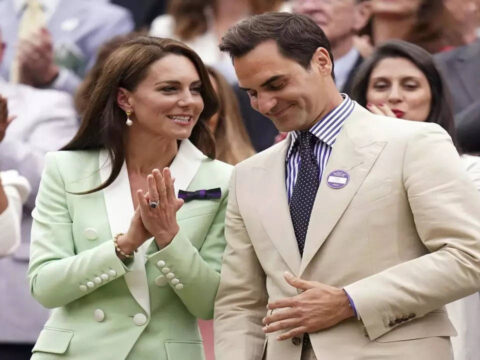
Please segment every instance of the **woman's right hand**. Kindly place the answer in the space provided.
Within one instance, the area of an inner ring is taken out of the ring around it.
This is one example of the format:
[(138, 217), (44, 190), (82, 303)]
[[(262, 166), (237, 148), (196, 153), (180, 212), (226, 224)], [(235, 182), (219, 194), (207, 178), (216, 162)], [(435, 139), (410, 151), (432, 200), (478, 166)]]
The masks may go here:
[[(126, 254), (132, 254), (148, 239), (152, 237), (152, 236), (144, 226), (141, 218), (140, 209), (138, 205), (131, 221), (130, 226), (126, 234), (120, 235), (117, 239), (117, 243), (122, 252)], [(122, 260), (127, 258), (117, 251), (117, 256)]]

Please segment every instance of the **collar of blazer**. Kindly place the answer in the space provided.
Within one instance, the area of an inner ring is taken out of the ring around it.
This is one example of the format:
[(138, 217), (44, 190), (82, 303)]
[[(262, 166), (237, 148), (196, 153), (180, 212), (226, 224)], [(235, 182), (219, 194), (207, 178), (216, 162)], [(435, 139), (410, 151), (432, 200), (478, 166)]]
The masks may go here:
[[(374, 130), (369, 123), (370, 112), (356, 104), (354, 111), (345, 121), (344, 125), (334, 145), (333, 150), (323, 174), (314, 205), (307, 234), (303, 258), (300, 257), (290, 216), (285, 180), (285, 158), (289, 144), (289, 138), (264, 153), (257, 163), (250, 179), (253, 199), (265, 199), (258, 204), (260, 218), (271, 240), (292, 272), (301, 276), (313, 258), (338, 222), (383, 149), (386, 142), (376, 140)], [(327, 185), (328, 174), (336, 170), (342, 170), (348, 173), (350, 177), (348, 185), (341, 189), (333, 189)]]
[[(134, 213), (126, 164), (124, 164), (118, 176), (113, 183), (104, 190), (105, 203), (110, 227), (112, 233), (112, 237), (119, 233), (125, 233), (127, 230)], [(202, 160), (208, 158), (188, 140), (182, 140), (179, 150), (170, 167), (172, 175), (175, 179), (175, 193), (178, 194), (178, 189), (187, 189), (201, 165)], [(125, 281), (132, 295), (147, 313), (150, 314), (149, 292), (145, 269), (145, 253), (153, 238), (143, 244), (137, 251), (132, 265), (130, 271), (125, 274)], [(103, 183), (108, 177), (111, 170), (107, 151), (103, 150), (99, 153), (100, 176)]]

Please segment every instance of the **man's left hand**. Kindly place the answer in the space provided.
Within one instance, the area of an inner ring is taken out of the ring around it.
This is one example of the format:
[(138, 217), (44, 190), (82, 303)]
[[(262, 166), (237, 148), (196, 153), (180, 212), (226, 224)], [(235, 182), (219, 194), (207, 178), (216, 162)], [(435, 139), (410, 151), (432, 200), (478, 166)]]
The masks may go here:
[(323, 329), (329, 328), (346, 319), (354, 316), (353, 310), (350, 306), (349, 300), (344, 290), (314, 281), (306, 281), (296, 277), (287, 272), (284, 275), (286, 282), (302, 292), (298, 295), (290, 298), (283, 299), (267, 304), (268, 309), (271, 310), (270, 314), (263, 319), (265, 333), (270, 333), (282, 330), (288, 330), (278, 337), (278, 340), (284, 340), (298, 336), (300, 336), (305, 333), (311, 333), (319, 331)]

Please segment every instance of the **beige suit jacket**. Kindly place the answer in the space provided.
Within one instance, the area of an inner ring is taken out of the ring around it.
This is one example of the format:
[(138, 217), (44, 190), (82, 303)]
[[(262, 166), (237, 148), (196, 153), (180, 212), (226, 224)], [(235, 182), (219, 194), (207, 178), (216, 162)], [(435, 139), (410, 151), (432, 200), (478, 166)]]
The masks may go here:
[[(449, 359), (451, 355), (449, 337), (456, 334), (442, 305), (479, 290), (480, 283), (480, 196), (466, 174), (448, 135), (437, 125), (399, 120), (373, 115), (357, 104), (356, 108), (346, 121), (337, 139), (318, 190), (310, 221), (303, 258), (300, 257), (289, 212), (285, 181), (285, 160), (289, 139), (239, 164), (234, 171), (227, 210), (226, 231), (227, 244), (215, 311), (216, 360), (300, 359), (302, 347), (295, 341), (276, 341), (276, 333), (264, 337), (261, 320), (266, 314), (266, 302), (297, 295), (296, 291), (283, 280), (283, 273), (287, 270), (304, 279), (317, 281), (345, 289), (354, 301), (360, 320), (352, 318), (326, 330), (310, 334), (312, 345), (318, 359)], [(331, 189), (327, 183), (328, 174), (336, 170), (344, 170), (351, 177), (343, 189)]]

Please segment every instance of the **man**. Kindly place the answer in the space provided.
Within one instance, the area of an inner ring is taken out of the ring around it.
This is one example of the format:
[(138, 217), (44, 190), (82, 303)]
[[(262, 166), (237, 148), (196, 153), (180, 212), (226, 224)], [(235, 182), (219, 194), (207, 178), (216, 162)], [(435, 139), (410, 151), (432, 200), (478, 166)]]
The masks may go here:
[(332, 52), (335, 62), (334, 72), (336, 85), (341, 92), (349, 94), (351, 89), (353, 78), (359, 65), (362, 63), (363, 59), (360, 54), (354, 46), (354, 38), (357, 32), (365, 26), (369, 18), (368, 3), (363, 0), (293, 0), (293, 12), (309, 16), (320, 26), (325, 33), (331, 45)]
[[(0, 144), (0, 170), (15, 170), (28, 179), (33, 189), (24, 206), (21, 229), (22, 235), (22, 242), (17, 250), (9, 257), (0, 259), (0, 333), (0, 360), (21, 360), (30, 358), (33, 345), (48, 316), (48, 311), (40, 306), (31, 296), (26, 275), (29, 257), (30, 230), (32, 221), (31, 215), (43, 168), (44, 156), (47, 151), (57, 150), (68, 142), (76, 132), (78, 124), (71, 96), (63, 92), (52, 90), (41, 90), (28, 86), (8, 83), (0, 77), (0, 94), (8, 100), (9, 113), (17, 118), (9, 125), (4, 139)], [(3, 53), (0, 46), (0, 65), (2, 61)], [(0, 31), (0, 45), (2, 42), (2, 35)]]
[(436, 61), (448, 83), (454, 102), (454, 108), (458, 140), (463, 150), (469, 153), (480, 153), (480, 102), (478, 95), (480, 88), (480, 78), (477, 71), (480, 67), (480, 39), (475, 42), (445, 53), (441, 53), (435, 56)]
[(227, 245), (215, 310), (216, 360), (346, 359), (452, 359), (449, 337), (456, 333), (443, 308), (444, 304), (478, 290), (480, 286), (480, 196), (464, 172), (448, 135), (438, 125), (403, 121), (374, 115), (337, 91), (331, 74), (333, 66), (329, 44), (322, 30), (307, 16), (281, 13), (271, 13), (246, 19), (229, 30), (222, 40), (221, 49), (231, 54), (240, 85), (250, 95), (252, 107), (269, 117), (281, 132), (290, 132), (287, 139), (239, 164), (233, 173), (226, 223)]
[[(85, 72), (94, 64), (97, 50), (104, 42), (117, 35), (121, 35), (132, 31), (134, 25), (130, 13), (124, 8), (108, 3), (89, 0), (78, 1), (58, 0), (5, 0), (0, 2), (0, 23), (3, 30), (6, 44), (5, 58), (3, 63), (0, 67), (0, 75), (8, 80), (12, 71), (12, 64), (15, 58), (18, 63), (19, 78), (21, 83), (41, 88), (51, 88), (68, 92), (73, 95)], [(27, 39), (18, 40), (22, 17), (33, 2), (45, 13), (40, 18), (46, 22), (45, 27), (41, 26)]]

